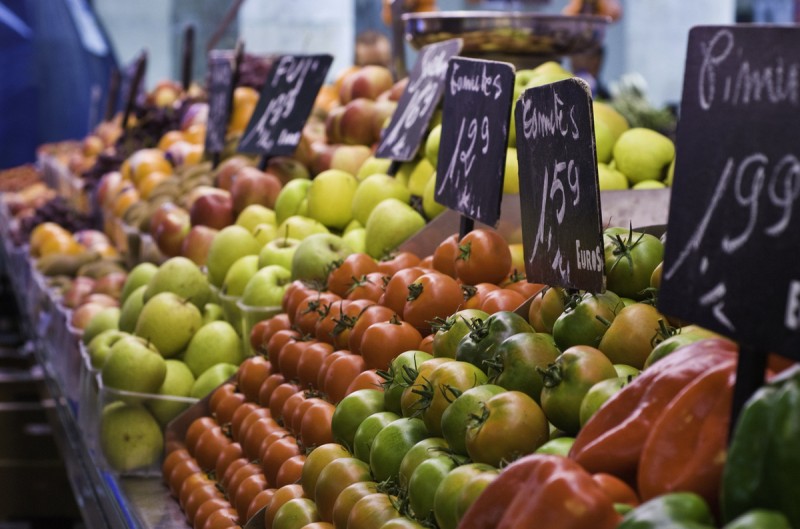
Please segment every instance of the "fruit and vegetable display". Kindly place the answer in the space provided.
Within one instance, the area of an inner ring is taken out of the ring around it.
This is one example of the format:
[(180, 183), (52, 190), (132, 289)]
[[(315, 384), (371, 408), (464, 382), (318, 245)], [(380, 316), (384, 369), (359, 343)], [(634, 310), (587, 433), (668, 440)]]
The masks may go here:
[[(225, 147), (218, 164), (203, 150), (209, 110), (203, 89), (163, 82), (147, 95), (124, 130), (118, 117), (101, 125), (82, 142), (49, 149), (82, 183), (92, 208), (83, 212), (43, 184), (34, 169), (0, 174), (8, 246), (24, 256), (52, 304), (65, 313), (70, 337), (81, 342), (83, 385), (77, 412), (100, 464), (114, 477), (158, 476), (193, 529), (251, 526), (280, 529), (509, 528), (800, 528), (796, 480), (800, 378), (797, 365), (770, 355), (766, 384), (749, 399), (735, 425), (730, 421), (740, 348), (724, 336), (658, 312), (666, 234), (663, 226), (638, 229), (621, 221), (604, 229), (597, 256), (603, 260), (605, 291), (596, 293), (531, 282), (521, 239), (484, 227), (441, 235), (430, 223), (446, 210), (434, 197), (442, 115), (436, 112), (414, 160), (397, 164), (372, 154), (408, 83), (378, 65), (349, 69), (321, 90), (294, 155), (264, 159), (235, 152), (255, 108), (270, 61), (250, 62), (233, 93)], [(631, 105), (613, 101), (592, 103), (600, 191), (671, 186), (676, 149), (668, 136), (625, 119)], [(572, 76), (552, 62), (516, 73), (515, 93)], [(503, 184), (505, 194), (520, 193), (513, 121)], [(427, 256), (407, 250), (403, 244), (421, 231), (437, 238)]]

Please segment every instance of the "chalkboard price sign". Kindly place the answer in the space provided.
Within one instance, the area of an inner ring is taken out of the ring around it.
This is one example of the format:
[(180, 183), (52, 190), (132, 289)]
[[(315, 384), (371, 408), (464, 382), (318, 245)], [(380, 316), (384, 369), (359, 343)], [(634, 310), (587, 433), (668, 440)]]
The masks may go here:
[(212, 50), (209, 55), (209, 66), (208, 100), (209, 110), (205, 144), (205, 151), (212, 154), (223, 152), (230, 113), (231, 95), (234, 70), (234, 52), (227, 50)]
[(571, 78), (566, 80), (526, 90), (518, 101), (515, 111), (517, 135), (523, 243), (526, 262), (526, 275), (531, 281), (594, 292), (605, 290), (603, 250), (599, 192), (597, 185), (597, 168), (590, 89), (581, 79)]
[(240, 152), (260, 154), (268, 157), (293, 154), (299, 144), (302, 130), (313, 106), (314, 101), (325, 79), (333, 59), (331, 55), (285, 55), (278, 58), (272, 66), (253, 115), (243, 135), (238, 148)]
[(800, 200), (800, 121), (800, 61), (795, 50), (800, 49), (800, 28), (760, 26), (696, 27), (690, 31), (677, 143), (677, 157), (671, 201), (659, 310), (727, 335), (740, 343), (800, 360), (800, 267), (796, 264), (800, 244), (800, 215), (794, 210)]
[(472, 219), (492, 226), (496, 224), (500, 215), (509, 123), (514, 81), (514, 68), (510, 64), (454, 57), (450, 61), (447, 72), (443, 105), (442, 130), (437, 167), (435, 197), (438, 202)]
[(376, 150), (375, 156), (400, 161), (410, 161), (415, 157), (433, 114), (442, 96), (449, 59), (460, 52), (464, 42), (460, 39), (453, 39), (428, 45), (421, 49), (412, 71), (406, 88)]

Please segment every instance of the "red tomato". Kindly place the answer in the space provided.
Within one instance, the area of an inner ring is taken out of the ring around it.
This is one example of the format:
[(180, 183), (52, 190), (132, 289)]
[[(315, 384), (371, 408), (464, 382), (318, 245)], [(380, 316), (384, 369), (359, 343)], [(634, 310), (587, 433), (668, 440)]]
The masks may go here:
[(198, 507), (194, 515), (193, 526), (196, 529), (203, 529), (208, 518), (214, 513), (218, 511), (233, 509), (228, 500), (224, 498), (215, 498), (208, 500)]
[(187, 449), (192, 455), (194, 452), (195, 445), (201, 434), (214, 427), (219, 426), (215, 419), (211, 417), (204, 416), (196, 419), (191, 423), (186, 432), (184, 441)]
[(213, 417), (220, 402), (227, 396), (235, 392), (237, 388), (235, 384), (229, 382), (221, 385), (212, 391), (211, 395), (208, 402), (209, 414)]
[(400, 270), (412, 267), (417, 266), (420, 261), (420, 258), (411, 252), (399, 252), (388, 258), (382, 260), (378, 262), (378, 271), (386, 275), (391, 276)]
[(260, 405), (265, 407), (269, 405), (269, 401), (273, 391), (280, 385), (286, 382), (285, 377), (280, 373), (273, 373), (263, 382), (259, 390), (258, 401)]
[(218, 456), (214, 466), (215, 474), (218, 480), (224, 475), (227, 469), (234, 460), (241, 459), (244, 455), (241, 445), (237, 442), (233, 442), (223, 448), (223, 449)]
[(302, 453), (302, 451), (295, 437), (289, 435), (281, 438), (271, 443), (267, 449), (262, 452), (262, 456), (261, 465), (268, 482), (277, 487), (276, 478), (279, 470), (286, 460)]
[(384, 284), (389, 281), (389, 277), (379, 272), (374, 272), (363, 276), (357, 276), (357, 281), (354, 282), (347, 294), (347, 299), (353, 300), (364, 299), (368, 299), (377, 302), (383, 294)]
[(309, 340), (298, 340), (287, 342), (278, 354), (278, 369), (287, 380), (292, 380), (297, 378), (297, 371), (300, 358), (304, 355), (304, 351), (312, 344), (317, 342), (312, 339)]
[(367, 299), (361, 299), (357, 300), (351, 300), (345, 307), (341, 309), (339, 316), (335, 319), (335, 325), (331, 331), (332, 339), (332, 344), (335, 349), (346, 349), (349, 344), (349, 339), (352, 330), (360, 315), (369, 307), (375, 305), (374, 301)]
[(311, 295), (318, 295), (320, 292), (317, 286), (300, 280), (295, 280), (287, 286), (286, 290), (282, 299), (282, 306), (283, 312), (287, 314), (291, 320), (294, 316), (297, 307), (301, 301)]
[(434, 345), (433, 345), (435, 334), (430, 334), (422, 339), (416, 349), (427, 353), (433, 355), (433, 349)]
[(254, 474), (241, 481), (233, 495), (235, 499), (234, 507), (239, 515), (239, 519), (245, 519), (250, 504), (255, 496), (267, 488), (267, 480), (263, 474)]
[(605, 473), (596, 473), (591, 476), (600, 486), (614, 503), (623, 503), (635, 507), (639, 505), (640, 501), (638, 496), (631, 486), (617, 477), (613, 475)]
[(233, 508), (226, 508), (228, 509), (223, 509), (212, 512), (206, 519), (205, 523), (203, 524), (202, 529), (225, 529), (237, 527), (239, 519), (237, 511)]
[(229, 485), (231, 480), (238, 470), (244, 466), (250, 464), (249, 460), (245, 457), (232, 461), (221, 478), (218, 476), (218, 481), (223, 488), (223, 489), (227, 491), (231, 490)]
[(175, 464), (168, 475), (164, 474), (164, 478), (172, 495), (177, 497), (181, 485), (186, 478), (193, 474), (202, 472), (202, 470), (194, 458), (183, 460)]
[(300, 434), (303, 417), (308, 410), (318, 402), (323, 400), (325, 400), (317, 397), (310, 397), (303, 401), (297, 408), (291, 418), (291, 426), (290, 430), (298, 437)]
[(215, 482), (209, 478), (207, 474), (202, 472), (200, 473), (195, 473), (187, 477), (180, 486), (178, 493), (178, 499), (182, 509), (186, 505), (187, 501), (192, 494), (199, 489), (210, 486), (211, 487), (215, 487)]
[(379, 375), (376, 369), (368, 369), (356, 376), (346, 390), (345, 396), (349, 395), (354, 392), (363, 389), (374, 389), (382, 392), (384, 379)]
[(456, 277), (455, 262), (459, 254), (458, 234), (452, 234), (439, 244), (433, 254), (432, 264), (434, 269), (451, 277)]
[(329, 273), (327, 280), (328, 290), (344, 298), (349, 293), (354, 282), (354, 278), (359, 278), (367, 274), (373, 273), (378, 271), (378, 265), (372, 257), (365, 253), (355, 253), (348, 256)]
[(264, 349), (269, 340), (277, 331), (291, 328), (291, 322), (288, 314), (282, 313), (271, 318), (257, 322), (251, 330), (249, 338), (252, 349), (260, 354), (264, 354)]
[(421, 276), (408, 286), (408, 296), (403, 311), (403, 319), (412, 325), (424, 335), (431, 334), (431, 323), (438, 318), (445, 318), (456, 312), (463, 302), (463, 297), (458, 281), (444, 274), (437, 272), (432, 272)]
[(285, 428), (294, 433), (292, 427), (292, 423), (294, 416), (298, 409), (307, 399), (305, 391), (299, 390), (288, 398), (284, 403), (281, 412), (282, 422)]
[(538, 283), (529, 283), (522, 275), (520, 280), (510, 282), (502, 287), (504, 288), (516, 291), (523, 295), (526, 299), (534, 296), (546, 288), (546, 285)]
[(273, 392), (270, 398), (269, 407), (273, 418), (278, 421), (282, 421), (283, 417), (282, 414), (283, 406), (287, 399), (300, 390), (300, 388), (294, 383), (287, 382), (277, 387)]
[(257, 404), (252, 402), (245, 402), (238, 407), (234, 413), (230, 421), (230, 425), (231, 437), (235, 440), (239, 438), (239, 430), (244, 419), (254, 410), (261, 407)]
[(346, 394), (346, 390), (352, 382), (361, 372), (365, 370), (365, 361), (362, 356), (349, 353), (345, 353), (332, 361), (326, 371), (324, 381), (321, 389), (327, 394), (332, 403), (338, 403)]
[(268, 505), (274, 496), (276, 489), (274, 488), (266, 488), (260, 492), (252, 499), (250, 504), (247, 509), (246, 519), (249, 520), (260, 510)]
[(169, 484), (169, 476), (177, 464), (187, 460), (193, 459), (193, 457), (186, 448), (180, 448), (172, 451), (163, 460), (161, 468), (162, 472), (162, 479), (165, 484)]
[(237, 374), (237, 381), (239, 390), (249, 402), (258, 402), (258, 394), (260, 387), (263, 382), (272, 372), (272, 364), (265, 358), (261, 356), (255, 356), (247, 359), (240, 365)]
[(216, 408), (214, 415), (218, 424), (223, 425), (230, 423), (235, 412), (245, 401), (245, 395), (242, 393), (231, 393), (219, 402)]
[(464, 236), (458, 243), (458, 253), (456, 257), (455, 266), (456, 277), (465, 283), (473, 285), (484, 282), (497, 284), (506, 277), (510, 269), (512, 260), (510, 250), (506, 241), (497, 231), (490, 229), (475, 229)]
[(390, 309), (399, 315), (402, 315), (408, 294), (408, 285), (424, 274), (425, 270), (418, 267), (414, 267), (401, 270), (394, 274), (386, 285), (383, 295), (379, 301), (380, 304)]
[(303, 334), (308, 334), (313, 335), (317, 323), (321, 316), (321, 313), (326, 310), (325, 307), (343, 299), (332, 292), (330, 292), (312, 294), (303, 299), (297, 306), (294, 313), (294, 326)]
[(279, 469), (275, 479), (275, 486), (280, 487), (291, 484), (297, 483), (301, 480), (302, 471), (306, 458), (305, 454), (298, 454), (291, 457), (284, 462)]
[(419, 266), (426, 269), (433, 270), (433, 257), (434, 256), (430, 255), (420, 261), (418, 266)]
[(344, 457), (330, 462), (319, 474), (314, 493), (314, 500), (317, 504), (322, 520), (330, 522), (333, 518), (333, 510), (337, 499), (344, 489), (355, 483), (371, 480), (369, 464), (353, 457)]
[(461, 307), (463, 309), (480, 309), (484, 299), (490, 293), (500, 289), (500, 287), (491, 283), (480, 283), (476, 285), (462, 285), (462, 291), (464, 294), (464, 302)]
[(300, 333), (294, 330), (283, 330), (275, 333), (268, 343), (266, 348), (269, 361), (273, 366), (278, 366), (278, 360), (280, 352), (287, 343), (300, 339)]
[(236, 470), (228, 481), (228, 485), (226, 489), (230, 502), (235, 506), (236, 502), (236, 494), (238, 491), (239, 485), (246, 479), (255, 475), (263, 476), (260, 466), (254, 463), (247, 463)]
[(335, 443), (330, 443), (315, 448), (310, 452), (308, 456), (302, 472), (301, 481), (302, 487), (308, 497), (313, 497), (314, 493), (319, 476), (323, 469), (332, 461), (339, 458), (347, 457), (351, 457), (350, 452), (342, 445)]
[(300, 438), (304, 446), (309, 447), (315, 447), (334, 442), (331, 428), (331, 419), (336, 407), (332, 404), (325, 401), (320, 401), (306, 411), (303, 416), (300, 431)]
[(527, 298), (518, 292), (513, 290), (503, 288), (489, 293), (485, 296), (479, 309), (490, 314), (502, 311), (514, 311), (524, 303)]
[(374, 304), (364, 309), (359, 315), (349, 334), (348, 345), (348, 349), (355, 354), (360, 354), (360, 347), (361, 339), (365, 330), (374, 323), (382, 322), (391, 320), (397, 314), (387, 307), (378, 304)]
[(241, 442), (243, 451), (246, 456), (252, 459), (256, 459), (259, 455), (261, 445), (265, 438), (271, 433), (277, 430), (283, 430), (278, 422), (271, 418), (260, 418), (246, 432)]
[(323, 305), (320, 313), (320, 317), (315, 326), (313, 334), (317, 340), (332, 344), (334, 343), (334, 338), (333, 331), (336, 326), (341, 314), (349, 304), (354, 302), (348, 300), (341, 300), (329, 304)]
[(317, 383), (320, 369), (324, 361), (334, 350), (333, 346), (324, 342), (315, 342), (307, 347), (297, 366), (297, 376), (300, 387), (305, 388), (318, 388)]
[(316, 386), (317, 389), (324, 392), (324, 387), (326, 376), (331, 364), (341, 356), (352, 354), (348, 351), (343, 350), (339, 351), (334, 351), (325, 357), (323, 360), (319, 370)]
[(422, 339), (420, 332), (408, 322), (395, 320), (387, 322), (375, 323), (365, 330), (360, 346), (361, 355), (364, 360), (365, 369), (372, 369), (387, 370), (392, 360), (402, 353), (408, 350), (416, 349)]
[(232, 424), (232, 435), (234, 440), (241, 443), (252, 425), (258, 420), (262, 418), (267, 418), (271, 417), (271, 413), (268, 408), (256, 407), (240, 420), (238, 429), (234, 432)]
[(265, 521), (264, 528), (270, 528), (277, 512), (284, 504), (293, 499), (304, 497), (303, 489), (301, 485), (297, 484), (292, 484), (277, 489), (264, 514)]

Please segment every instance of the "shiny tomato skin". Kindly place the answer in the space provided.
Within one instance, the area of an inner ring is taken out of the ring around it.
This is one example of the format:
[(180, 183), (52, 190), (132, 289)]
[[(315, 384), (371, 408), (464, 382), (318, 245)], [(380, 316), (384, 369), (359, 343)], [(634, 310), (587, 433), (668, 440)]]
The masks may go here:
[(300, 301), (295, 310), (293, 319), (294, 325), (299, 332), (305, 335), (313, 335), (318, 322), (326, 308), (343, 299), (331, 292), (320, 293), (312, 294)]
[(269, 407), (269, 401), (273, 391), (279, 386), (287, 381), (281, 373), (273, 373), (264, 381), (259, 389), (258, 403), (263, 407)]
[(423, 269), (416, 266), (411, 268), (403, 269), (394, 274), (385, 286), (384, 293), (378, 303), (390, 309), (401, 316), (408, 296), (408, 285), (427, 272)]
[(239, 390), (249, 402), (258, 402), (258, 393), (261, 385), (266, 378), (272, 374), (272, 365), (265, 357), (259, 356), (255, 356), (247, 359), (240, 365), (237, 374), (237, 379)]
[(347, 519), (355, 503), (364, 497), (377, 492), (377, 483), (373, 481), (361, 481), (349, 485), (340, 492), (334, 504), (332, 515), (332, 521), (335, 528), (347, 527)]
[(522, 294), (514, 290), (503, 288), (497, 290), (489, 293), (482, 299), (480, 309), (490, 314), (502, 311), (514, 311), (523, 304), (527, 298)]
[(303, 416), (300, 431), (300, 438), (303, 444), (307, 448), (316, 447), (333, 442), (333, 436), (331, 430), (331, 420), (335, 408), (334, 404), (325, 401), (321, 401), (308, 409)]
[(382, 322), (388, 322), (397, 314), (388, 307), (376, 304), (368, 307), (359, 315), (350, 333), (348, 340), (348, 349), (355, 354), (360, 354), (360, 345), (364, 333), (372, 324)]
[(367, 369), (356, 376), (347, 388), (345, 392), (345, 397), (357, 391), (367, 389), (380, 391), (382, 394), (384, 390), (383, 387), (384, 378), (374, 369)]
[(291, 321), (288, 314), (282, 313), (268, 319), (256, 323), (251, 330), (249, 338), (251, 347), (258, 355), (265, 355), (265, 347), (269, 340), (275, 332), (291, 328)]
[(497, 470), (490, 465), (479, 463), (470, 463), (455, 468), (441, 481), (434, 496), (434, 515), (438, 526), (442, 529), (456, 529), (459, 520), (457, 512), (460, 493), (471, 480), (483, 472)]
[(388, 258), (380, 260), (378, 263), (378, 271), (386, 275), (390, 276), (394, 274), (398, 271), (416, 266), (420, 263), (420, 258), (412, 252), (404, 251), (396, 253)]
[(392, 361), (390, 368), (384, 376), (385, 380), (384, 385), (384, 398), (385, 410), (394, 412), (398, 415), (402, 413), (401, 404), (401, 399), (407, 383), (413, 383), (413, 379), (417, 377), (417, 367), (427, 360), (433, 358), (431, 354), (418, 350), (412, 350), (400, 354), (399, 356)]
[(480, 416), (484, 408), (484, 403), (494, 396), (507, 390), (503, 387), (492, 384), (483, 384), (466, 390), (450, 404), (442, 414), (441, 421), (442, 434), (450, 449), (456, 454), (467, 455), (466, 442), (466, 433), (469, 423), (474, 416)]
[(357, 282), (352, 285), (346, 297), (351, 300), (356, 300), (363, 299), (373, 301), (377, 303), (383, 294), (385, 285), (388, 281), (390, 277), (378, 272), (374, 272), (363, 276), (359, 276)]
[(443, 363), (432, 371), (427, 379), (425, 390), (429, 392), (431, 397), (422, 413), (422, 418), (429, 433), (434, 436), (442, 436), (442, 415), (454, 400), (463, 392), (474, 387), (487, 383), (487, 377), (485, 373), (472, 364), (454, 360)]
[(507, 242), (497, 231), (490, 229), (474, 229), (459, 240), (458, 247), (458, 254), (455, 260), (455, 267), (456, 277), (466, 284), (489, 283), (498, 284), (505, 278), (511, 267), (511, 253)]
[(336, 443), (330, 443), (314, 448), (308, 455), (302, 471), (301, 484), (306, 496), (313, 497), (314, 492), (319, 475), (326, 465), (335, 459), (345, 457), (350, 457), (353, 455), (343, 446)]
[(369, 455), (372, 474), (376, 481), (382, 481), (397, 476), (401, 462), (406, 453), (418, 442), (430, 436), (422, 420), (414, 418), (402, 418), (394, 421), (379, 431), (373, 440)]
[(232, 393), (223, 398), (219, 403), (216, 408), (214, 415), (215, 418), (220, 425), (225, 425), (231, 422), (233, 416), (240, 406), (244, 403), (246, 399), (244, 393)]
[(463, 301), (463, 296), (458, 282), (454, 279), (438, 272), (433, 272), (421, 276), (408, 286), (408, 296), (403, 309), (403, 319), (418, 329), (423, 336), (431, 333), (431, 323), (438, 318), (444, 319), (458, 310)]
[(297, 441), (293, 436), (285, 436), (270, 444), (268, 448), (262, 452), (261, 466), (268, 483), (273, 486), (277, 486), (276, 477), (282, 465), (290, 458), (301, 454), (302, 450)]
[(275, 486), (279, 487), (300, 482), (302, 471), (306, 458), (305, 454), (298, 454), (286, 460), (279, 469), (275, 479)]
[(433, 256), (432, 265), (434, 269), (451, 277), (456, 278), (456, 259), (459, 254), (459, 238), (457, 233), (449, 236), (440, 243), (434, 251)]
[(394, 320), (375, 323), (365, 330), (359, 347), (361, 355), (364, 359), (365, 369), (377, 369), (384, 370), (388, 369), (392, 361), (403, 352), (416, 349), (422, 339), (420, 332), (408, 322)]
[(355, 278), (359, 278), (365, 275), (378, 271), (378, 264), (370, 255), (363, 253), (355, 253), (348, 256), (333, 268), (328, 275), (327, 282), (328, 289), (341, 297), (345, 297), (351, 289)]
[(304, 527), (311, 523), (320, 521), (319, 512), (314, 502), (308, 498), (296, 498), (288, 501), (276, 512), (272, 522), (272, 529), (294, 529)]
[(384, 411), (384, 397), (382, 392), (372, 389), (363, 389), (350, 394), (340, 401), (332, 417), (332, 430), (334, 441), (346, 446), (349, 450), (353, 450), (355, 434), (361, 422), (372, 414)]
[(354, 436), (352, 452), (355, 457), (367, 463), (370, 461), (370, 452), (375, 438), (382, 429), (392, 422), (400, 418), (400, 416), (392, 412), (386, 411), (382, 411), (370, 415), (361, 421), (356, 430)]
[(277, 367), (280, 352), (287, 343), (300, 339), (301, 337), (300, 333), (292, 329), (278, 331), (274, 334), (267, 344), (266, 348), (268, 359), (270, 364)]
[(314, 499), (319, 509), (322, 521), (332, 521), (335, 502), (342, 491), (347, 487), (355, 483), (371, 480), (369, 465), (358, 459), (351, 457), (336, 459), (328, 464), (320, 473), (314, 493)]
[(462, 289), (464, 301), (460, 308), (463, 310), (467, 309), (480, 310), (486, 297), (491, 293), (501, 289), (500, 287), (491, 283), (479, 283), (475, 285), (462, 285)]
[(352, 382), (360, 373), (366, 369), (364, 357), (358, 355), (347, 353), (332, 361), (326, 372), (324, 381), (321, 388), (327, 395), (330, 401), (336, 404), (345, 397), (347, 389)]
[(348, 517), (347, 525), (347, 529), (371, 529), (379, 527), (388, 521), (397, 518), (401, 516), (396, 505), (396, 498), (393, 498), (383, 493), (377, 493), (366, 496), (358, 501), (353, 507)]
[(319, 377), (319, 373), (326, 357), (335, 351), (333, 346), (324, 342), (315, 342), (307, 347), (304, 353), (298, 361), (297, 370), (297, 376), (300, 387), (304, 389), (310, 389), (308, 388), (318, 389), (317, 381)]
[(292, 500), (298, 498), (305, 498), (301, 484), (292, 484), (277, 489), (272, 500), (265, 510), (265, 527), (272, 528), (276, 514), (283, 505)]

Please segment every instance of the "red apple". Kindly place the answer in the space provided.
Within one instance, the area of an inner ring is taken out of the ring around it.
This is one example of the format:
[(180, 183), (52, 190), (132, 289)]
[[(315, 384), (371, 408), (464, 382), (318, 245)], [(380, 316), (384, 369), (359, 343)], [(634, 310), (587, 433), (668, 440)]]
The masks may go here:
[(331, 167), (331, 161), (336, 149), (338, 148), (338, 145), (328, 145), (325, 141), (312, 143), (310, 147), (311, 153), (311, 161), (310, 165), (311, 171), (315, 175)]
[(107, 236), (102, 231), (88, 229), (90, 230), (79, 230), (73, 234), (74, 239), (80, 244), (90, 250), (95, 248), (107, 246), (111, 244), (111, 242)]
[(195, 225), (190, 229), (181, 246), (180, 255), (186, 257), (199, 266), (204, 266), (207, 258), (209, 249), (218, 230), (204, 225)]
[(408, 76), (396, 82), (389, 90), (388, 90), (379, 95), (376, 100), (379, 101), (388, 100), (397, 102), (402, 96), (407, 86), (408, 82)]
[(210, 227), (218, 230), (234, 223), (235, 219), (233, 213), (233, 203), (231, 195), (228, 191), (207, 186), (201, 186), (194, 189), (190, 194), (198, 194), (187, 201), (187, 207), (189, 207), (191, 225), (196, 226), (201, 225)]
[(119, 301), (110, 295), (103, 293), (90, 293), (84, 300), (82, 304), (95, 304), (100, 305), (106, 307), (119, 307)]
[(124, 183), (121, 173), (117, 171), (113, 171), (105, 174), (100, 179), (97, 190), (97, 201), (103, 206), (110, 207), (114, 198), (116, 197), (117, 193), (122, 187)]
[(376, 102), (365, 98), (358, 98), (348, 103), (345, 107), (344, 113), (341, 118), (340, 129), (342, 137), (343, 143), (354, 145), (372, 145), (377, 139), (374, 133), (374, 128), (373, 123), (376, 112)]
[(397, 103), (390, 100), (384, 101), (375, 101), (375, 109), (372, 120), (373, 132), (373, 136), (376, 142), (380, 140), (383, 129), (388, 120), (393, 114), (397, 107)]
[(160, 205), (155, 211), (150, 221), (150, 232), (160, 251), (165, 255), (169, 257), (173, 257), (179, 255), (182, 242), (188, 233), (191, 226), (189, 213), (184, 209), (172, 203), (168, 202)]
[(306, 166), (294, 158), (286, 156), (277, 156), (270, 159), (265, 172), (276, 175), (284, 186), (289, 181), (295, 179), (307, 179), (311, 177)]
[(235, 174), (230, 192), (233, 200), (234, 215), (238, 215), (243, 209), (252, 204), (260, 204), (271, 209), (274, 208), (275, 201), (282, 187), (281, 182), (275, 175), (265, 173), (253, 167), (243, 167)]
[(332, 109), (326, 117), (325, 126), (325, 131), (327, 142), (331, 144), (342, 143), (343, 141), (342, 126), (341, 128), (342, 119), (345, 113), (346, 106), (339, 106)]
[(63, 295), (62, 302), (66, 307), (75, 308), (82, 304), (87, 296), (92, 293), (95, 284), (95, 280), (89, 277), (83, 276), (79, 276), (74, 279)]
[(252, 166), (252, 162), (248, 159), (241, 155), (237, 155), (227, 159), (219, 165), (215, 179), (215, 185), (219, 188), (230, 191), (235, 174), (242, 168), (246, 166)]
[(394, 82), (391, 73), (388, 68), (382, 66), (372, 65), (368, 65), (348, 76), (344, 79), (340, 88), (339, 99), (344, 104), (358, 98), (366, 98), (372, 100), (376, 99), (379, 95), (391, 88)]
[(95, 283), (91, 294), (102, 294), (107, 295), (116, 300), (120, 299), (122, 290), (128, 275), (124, 272), (112, 272), (100, 277)]
[(83, 330), (95, 315), (108, 307), (99, 303), (89, 302), (81, 305), (71, 312), (70, 324), (75, 328)]

